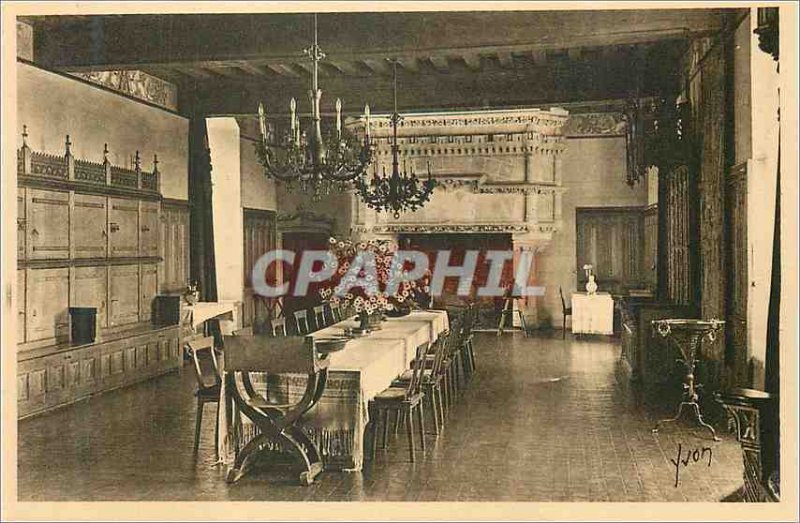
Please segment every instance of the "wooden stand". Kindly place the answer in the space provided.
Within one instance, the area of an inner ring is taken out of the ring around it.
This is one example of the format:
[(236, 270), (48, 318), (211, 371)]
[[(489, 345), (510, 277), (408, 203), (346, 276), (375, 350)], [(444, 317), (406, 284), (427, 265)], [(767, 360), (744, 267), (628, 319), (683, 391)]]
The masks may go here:
[(514, 297), (505, 297), (502, 312), (501, 310), (500, 318), (497, 330), (497, 335), (499, 336), (503, 334), (507, 317), (511, 319), (511, 325), (513, 325), (514, 314), (516, 313), (520, 321), (520, 327), (526, 338), (528, 335), (524, 316), (519, 308), (515, 309), (514, 306), (514, 301), (518, 299)]

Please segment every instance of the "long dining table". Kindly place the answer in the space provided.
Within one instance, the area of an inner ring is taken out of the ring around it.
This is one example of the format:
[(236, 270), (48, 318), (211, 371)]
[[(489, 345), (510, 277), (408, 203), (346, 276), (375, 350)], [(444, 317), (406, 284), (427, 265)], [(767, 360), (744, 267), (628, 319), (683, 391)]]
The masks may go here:
[[(364, 458), (364, 438), (369, 416), (368, 402), (408, 368), (415, 356), (416, 348), (423, 343), (433, 343), (440, 334), (450, 329), (446, 311), (432, 310), (420, 310), (398, 318), (389, 318), (381, 323), (381, 329), (350, 340), (343, 350), (329, 354), (326, 385), (321, 397), (299, 420), (299, 424), (321, 453), (324, 469), (358, 471), (362, 469)], [(306, 374), (294, 373), (250, 372), (249, 377), (253, 387), (268, 400), (278, 403), (297, 403), (307, 390), (308, 378)], [(259, 428), (245, 416), (239, 416), (239, 423), (234, 423), (228, 408), (220, 408), (218, 446), (220, 461), (229, 465), (235, 461), (237, 451), (258, 435)], [(345, 329), (357, 327), (357, 318), (348, 318), (342, 321), (312, 333), (312, 338), (328, 338), (344, 335)], [(223, 379), (220, 401), (221, 406), (228, 404), (230, 394)]]

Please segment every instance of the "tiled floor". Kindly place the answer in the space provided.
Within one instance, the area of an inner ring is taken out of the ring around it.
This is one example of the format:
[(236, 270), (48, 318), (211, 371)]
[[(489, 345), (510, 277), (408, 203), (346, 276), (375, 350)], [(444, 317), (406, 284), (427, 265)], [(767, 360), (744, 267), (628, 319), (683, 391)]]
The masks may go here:
[[(688, 426), (664, 428), (660, 434), (650, 433), (653, 420), (666, 412), (651, 412), (637, 402), (619, 362), (619, 345), (605, 340), (564, 340), (558, 335), (540, 335), (526, 339), (510, 332), (499, 338), (492, 334), (477, 334), (478, 373), (450, 416), (444, 434), (437, 439), (430, 434), (426, 456), (411, 465), (402, 434), (361, 473), (324, 472), (312, 487), (297, 487), (292, 467), (261, 467), (234, 485), (225, 484), (223, 467), (214, 465), (212, 407), (208, 408), (200, 452), (196, 457), (192, 451), (194, 420), (193, 376), (189, 370), (115, 392), (19, 423), (18, 495), (20, 500), (140, 500), (415, 501), (715, 501), (733, 492), (741, 485), (741, 452), (732, 436), (723, 432), (723, 442), (713, 443), (701, 432), (694, 433)], [(680, 485), (675, 488), (675, 459), (679, 444), (685, 449), (712, 447), (711, 467), (706, 460), (680, 468)]]

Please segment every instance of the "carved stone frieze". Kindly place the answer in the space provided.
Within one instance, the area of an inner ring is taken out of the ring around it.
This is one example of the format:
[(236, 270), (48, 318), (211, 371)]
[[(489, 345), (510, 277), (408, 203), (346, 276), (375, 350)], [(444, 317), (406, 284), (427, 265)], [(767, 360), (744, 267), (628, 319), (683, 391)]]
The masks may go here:
[(564, 136), (569, 137), (603, 136), (624, 135), (627, 129), (627, 124), (622, 112), (604, 112), (600, 113), (593, 113), (571, 114), (564, 126), (562, 130)]
[(529, 232), (528, 224), (448, 224), (391, 224), (377, 225), (371, 228), (363, 228), (364, 230), (358, 232), (395, 233), (429, 233), (433, 234), (440, 233), (525, 233)]
[(177, 87), (171, 83), (138, 70), (110, 70), (108, 71), (73, 72), (72, 75), (88, 81), (171, 110), (177, 110)]
[(278, 213), (276, 217), (279, 231), (292, 231), (296, 232), (305, 231), (332, 233), (335, 226), (335, 219), (325, 214), (318, 213), (299, 207), (294, 212)]

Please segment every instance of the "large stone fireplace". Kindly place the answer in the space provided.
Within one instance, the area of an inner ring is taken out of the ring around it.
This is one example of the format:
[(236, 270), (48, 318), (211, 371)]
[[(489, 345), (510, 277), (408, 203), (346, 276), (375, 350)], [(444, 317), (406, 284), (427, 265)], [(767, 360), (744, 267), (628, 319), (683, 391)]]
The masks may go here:
[[(353, 196), (351, 201), (350, 232), (355, 237), (365, 238), (420, 239), (422, 234), (441, 239), (441, 249), (464, 244), (465, 235), (476, 235), (476, 244), (486, 244), (488, 235), (497, 235), (494, 245), (506, 243), (516, 251), (542, 252), (561, 225), (561, 158), (564, 147), (562, 128), (568, 116), (567, 110), (554, 108), (549, 110), (529, 109), (459, 112), (418, 113), (404, 116), (398, 131), (399, 160), (420, 175), (426, 174), (428, 165), (439, 185), (429, 203), (418, 212), (403, 214), (397, 220), (390, 214), (374, 212)], [(372, 115), (371, 134), (377, 145), (375, 169), (391, 171), (391, 127), (387, 115)], [(522, 305), (529, 325), (537, 323), (537, 299), (528, 298)], [(363, 130), (363, 120), (351, 124), (358, 132)], [(535, 261), (530, 282), (535, 281)]]

